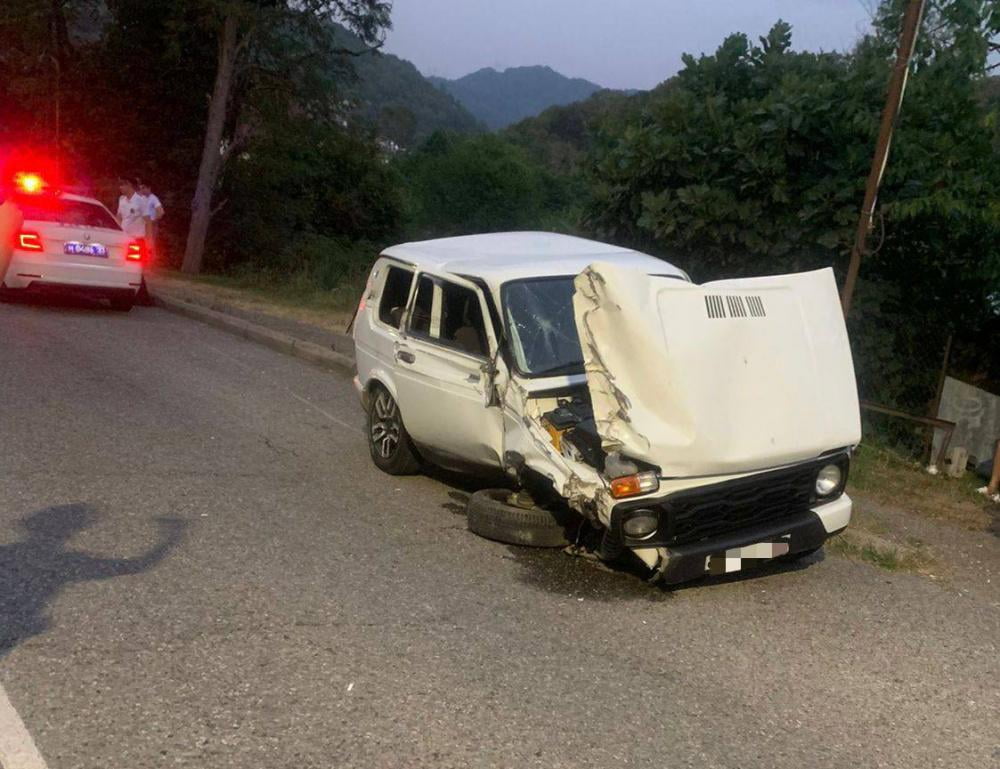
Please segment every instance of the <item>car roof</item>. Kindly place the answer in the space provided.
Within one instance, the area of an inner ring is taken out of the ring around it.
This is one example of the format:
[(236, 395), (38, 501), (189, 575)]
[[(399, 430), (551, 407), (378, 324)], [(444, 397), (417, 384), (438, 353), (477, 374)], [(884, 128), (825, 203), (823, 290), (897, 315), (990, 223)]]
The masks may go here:
[[(55, 200), (64, 200), (87, 203), (98, 206), (106, 210), (106, 206), (99, 200), (94, 198), (72, 193), (61, 192), (54, 197)], [(54, 196), (43, 196), (43, 199), (53, 199)], [(31, 198), (25, 199), (30, 202)]]
[(568, 235), (546, 232), (508, 232), (455, 237), (402, 244), (387, 248), (382, 255), (404, 261), (429, 270), (482, 278), (495, 287), (507, 281), (535, 277), (578, 274), (595, 261), (607, 261), (644, 270), (649, 274), (670, 275), (687, 278), (683, 271), (666, 261), (637, 251)]
[(100, 201), (94, 198), (71, 193), (63, 193), (58, 196), (63, 199), (94, 204), (105, 208), (104, 204)]

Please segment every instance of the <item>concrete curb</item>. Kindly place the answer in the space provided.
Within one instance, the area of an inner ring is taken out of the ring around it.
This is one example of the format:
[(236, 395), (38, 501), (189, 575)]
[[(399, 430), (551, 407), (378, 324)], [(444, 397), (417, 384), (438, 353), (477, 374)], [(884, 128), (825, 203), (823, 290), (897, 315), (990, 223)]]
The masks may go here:
[(172, 297), (157, 292), (152, 295), (155, 304), (164, 309), (208, 324), (276, 350), (299, 358), (319, 367), (353, 374), (355, 369), (355, 361), (353, 357), (263, 326), (198, 304)]

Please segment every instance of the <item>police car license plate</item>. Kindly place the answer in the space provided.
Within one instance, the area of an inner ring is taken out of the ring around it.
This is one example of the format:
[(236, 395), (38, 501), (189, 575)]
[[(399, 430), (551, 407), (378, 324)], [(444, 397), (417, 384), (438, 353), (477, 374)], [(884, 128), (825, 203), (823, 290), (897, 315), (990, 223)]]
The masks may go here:
[(64, 253), (68, 255), (79, 255), (105, 258), (109, 255), (107, 249), (104, 245), (97, 243), (66, 242), (64, 246)]

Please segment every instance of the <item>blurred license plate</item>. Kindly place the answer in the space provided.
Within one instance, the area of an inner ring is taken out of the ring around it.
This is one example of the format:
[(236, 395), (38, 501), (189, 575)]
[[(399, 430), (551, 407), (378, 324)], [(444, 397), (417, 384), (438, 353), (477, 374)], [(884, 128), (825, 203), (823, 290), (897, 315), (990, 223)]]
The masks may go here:
[(732, 549), (712, 555), (707, 559), (706, 567), (710, 574), (717, 575), (740, 571), (746, 566), (775, 558), (786, 554), (790, 551), (788, 542), (764, 542)]
[(64, 253), (68, 255), (78, 255), (107, 258), (108, 254), (107, 248), (104, 245), (95, 243), (66, 242), (64, 246)]

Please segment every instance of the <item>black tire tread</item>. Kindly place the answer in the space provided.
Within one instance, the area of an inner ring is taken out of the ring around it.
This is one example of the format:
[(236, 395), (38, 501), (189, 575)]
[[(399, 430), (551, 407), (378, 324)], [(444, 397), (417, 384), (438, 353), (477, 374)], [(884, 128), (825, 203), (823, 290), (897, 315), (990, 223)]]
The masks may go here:
[(572, 516), (536, 507), (528, 509), (510, 505), (505, 501), (511, 492), (506, 489), (486, 489), (475, 492), (468, 501), (467, 514), (467, 527), (479, 536), (508, 544), (536, 547), (564, 547), (572, 543), (567, 533)]

